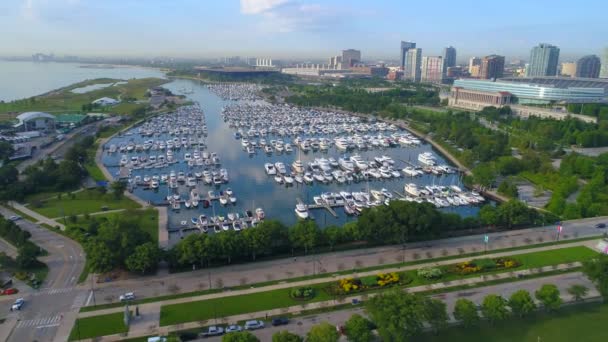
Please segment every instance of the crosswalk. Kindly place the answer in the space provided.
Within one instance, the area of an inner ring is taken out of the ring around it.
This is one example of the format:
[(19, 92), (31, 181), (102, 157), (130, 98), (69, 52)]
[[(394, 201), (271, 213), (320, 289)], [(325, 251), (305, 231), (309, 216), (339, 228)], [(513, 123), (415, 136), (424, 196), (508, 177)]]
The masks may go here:
[(27, 328), (33, 328), (31, 327), (39, 328), (43, 328), (50, 327), (59, 326), (62, 318), (60, 314), (55, 316), (42, 318), (26, 320), (22, 320), (17, 323), (16, 329)]
[(61, 294), (68, 293), (76, 289), (73, 287), (69, 287), (67, 288), (47, 288), (39, 290), (39, 291), (32, 294), (34, 296), (48, 295)]
[(89, 293), (84, 291), (81, 291), (74, 299), (74, 301), (71, 308), (74, 309), (80, 308), (80, 307), (84, 306), (86, 300)]

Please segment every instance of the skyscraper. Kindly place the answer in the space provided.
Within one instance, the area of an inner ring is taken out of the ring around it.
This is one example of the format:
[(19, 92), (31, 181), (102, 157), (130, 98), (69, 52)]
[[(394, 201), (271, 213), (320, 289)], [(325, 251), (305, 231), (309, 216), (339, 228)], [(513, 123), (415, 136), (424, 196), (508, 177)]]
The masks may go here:
[(417, 48), (416, 47), (416, 43), (414, 42), (409, 42), (401, 41), (400, 54), (400, 63), (401, 69), (404, 69), (406, 64), (407, 64), (406, 60), (407, 52), (411, 49)]
[(557, 47), (550, 44), (541, 43), (537, 46), (533, 47), (530, 54), (530, 59), (528, 68), (526, 70), (526, 75), (531, 77), (538, 76), (553, 76), (557, 75), (557, 69), (560, 49)]
[(422, 49), (418, 48), (414, 48), (408, 50), (406, 54), (406, 64), (404, 70), (404, 77), (415, 82), (419, 82), (421, 78), (421, 69)]
[(452, 67), (456, 65), (456, 50), (454, 47), (450, 46), (443, 49), (443, 69), (444, 73), (447, 69), (447, 68)]
[(479, 77), (482, 79), (491, 79), (500, 78), (503, 76), (505, 59), (504, 56), (492, 55), (483, 57), (479, 73)]
[(599, 57), (595, 55), (588, 55), (579, 59), (576, 63), (576, 77), (593, 78), (598, 78), (600, 73), (601, 62)]
[(605, 48), (602, 54), (601, 61), (601, 67), (600, 74), (600, 78), (608, 78), (608, 47), (606, 48)]
[(352, 49), (342, 50), (342, 65), (347, 68), (351, 67), (355, 64), (361, 62), (361, 51)]
[(444, 66), (445, 62), (442, 56), (423, 56), (421, 63), (421, 80), (426, 82), (435, 83), (442, 83), (444, 76)]

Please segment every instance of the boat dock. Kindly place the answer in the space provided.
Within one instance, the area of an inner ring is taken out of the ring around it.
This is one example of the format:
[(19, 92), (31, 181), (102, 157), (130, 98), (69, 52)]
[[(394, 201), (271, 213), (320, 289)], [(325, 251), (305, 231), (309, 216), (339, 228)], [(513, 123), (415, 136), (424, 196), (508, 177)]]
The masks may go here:
[(331, 204), (331, 205), (326, 203), (322, 204), (315, 204), (317, 203), (308, 204), (304, 203), (298, 196), (297, 200), (299, 204), (305, 204), (308, 208), (309, 209), (325, 209), (333, 216), (338, 218), (338, 214), (334, 211), (332, 207), (343, 207), (344, 205), (335, 204)]

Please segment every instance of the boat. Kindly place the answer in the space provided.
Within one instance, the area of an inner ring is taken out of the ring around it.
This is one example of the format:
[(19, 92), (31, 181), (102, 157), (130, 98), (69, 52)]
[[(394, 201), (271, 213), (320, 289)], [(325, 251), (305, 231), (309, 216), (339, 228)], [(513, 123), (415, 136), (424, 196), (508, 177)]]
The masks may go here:
[(265, 213), (262, 208), (258, 208), (255, 210), (256, 216), (259, 220), (263, 220), (265, 217)]
[(307, 219), (309, 216), (308, 208), (305, 204), (301, 203), (297, 203), (295, 208), (295, 212), (298, 217), (302, 219)]
[(283, 162), (277, 162), (276, 161), (275, 166), (279, 174), (286, 174), (287, 172), (286, 168)]
[(419, 161), (424, 164), (430, 166), (432, 166), (436, 164), (435, 158), (431, 152), (423, 152), (418, 155), (418, 161)]
[(313, 174), (307, 173), (305, 173), (303, 177), (303, 180), (307, 183), (313, 183), (314, 179), (312, 175)]
[(229, 198), (228, 197), (223, 195), (224, 196), (220, 196), (219, 200), (220, 204), (225, 205), (227, 205), (229, 201)]
[(229, 199), (230, 203), (234, 205), (236, 204), (237, 200), (237, 198), (235, 196), (231, 195), (230, 194)]
[(409, 183), (404, 186), (404, 191), (408, 194), (413, 195), (411, 196), (418, 197), (420, 194), (420, 192), (416, 184), (414, 183)]
[(293, 161), (292, 166), (293, 170), (298, 173), (304, 173), (305, 169), (303, 162), (300, 159)]
[(293, 177), (289, 174), (286, 174), (284, 177), (285, 184), (288, 185), (293, 185), (294, 181)]
[(192, 217), (191, 220), (192, 224), (196, 224), (194, 225), (198, 224), (198, 218), (194, 217)]
[(279, 175), (276, 175), (274, 178), (275, 182), (279, 184), (283, 184), (283, 177)]

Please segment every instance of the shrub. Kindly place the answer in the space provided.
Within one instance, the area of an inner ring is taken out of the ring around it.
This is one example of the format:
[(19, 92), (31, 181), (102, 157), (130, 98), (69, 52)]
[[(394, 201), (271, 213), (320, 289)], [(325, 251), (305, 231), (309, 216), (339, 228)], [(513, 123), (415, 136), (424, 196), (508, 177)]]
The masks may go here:
[(437, 279), (441, 277), (443, 273), (439, 268), (434, 268), (426, 267), (428, 268), (423, 268), (418, 270), (417, 275), (418, 273), (418, 276), (422, 277), (428, 280)]
[(361, 281), (362, 280), (350, 277), (348, 278), (344, 278), (339, 280), (338, 284), (340, 289), (341, 290), (346, 293), (354, 291), (360, 290), (362, 286)]
[(398, 274), (394, 272), (390, 273), (379, 273), (377, 276), (377, 285), (382, 287), (388, 285), (394, 284), (399, 282), (400, 278)]
[(480, 270), (486, 272), (486, 271), (490, 271), (496, 268), (497, 266), (496, 262), (492, 259), (489, 259), (486, 258), (482, 259), (477, 259), (472, 261), (473, 264), (480, 268)]
[(315, 294), (315, 290), (311, 287), (302, 287), (300, 288), (296, 288), (292, 289), (290, 293), (291, 297), (298, 299), (308, 299), (313, 298)]

